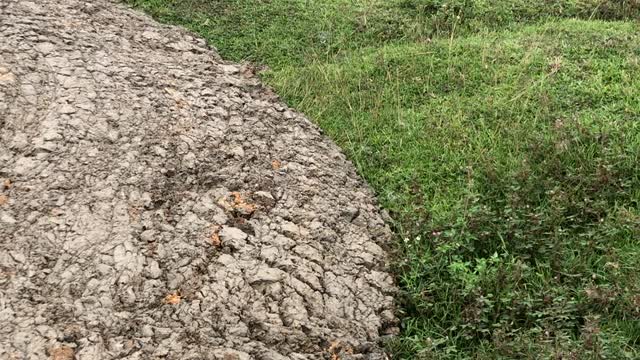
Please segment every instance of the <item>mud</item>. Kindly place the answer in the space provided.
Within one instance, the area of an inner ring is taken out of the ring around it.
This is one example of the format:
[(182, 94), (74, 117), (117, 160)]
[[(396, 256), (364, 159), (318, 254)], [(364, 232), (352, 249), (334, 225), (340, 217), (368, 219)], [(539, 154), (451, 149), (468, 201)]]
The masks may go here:
[(397, 332), (393, 309), (394, 284), (384, 265), (390, 236), (370, 191), (339, 149), (302, 115), (288, 108), (256, 79), (248, 67), (225, 62), (200, 39), (176, 27), (161, 26), (144, 15), (109, 1), (46, 0), (28, 1), (0, 0), (0, 325), (0, 359), (384, 359), (380, 340)]

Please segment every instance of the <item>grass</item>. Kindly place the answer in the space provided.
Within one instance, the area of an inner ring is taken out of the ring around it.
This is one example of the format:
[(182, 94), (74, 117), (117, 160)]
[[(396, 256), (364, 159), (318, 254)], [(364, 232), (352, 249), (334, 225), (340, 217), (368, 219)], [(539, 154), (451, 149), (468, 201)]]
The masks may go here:
[(640, 359), (640, 44), (640, 2), (619, 0), (562, 0), (557, 1), (491, 0), (128, 0), (163, 21), (183, 25), (206, 37), (228, 59), (249, 61), (268, 66), (261, 76), (290, 104), (314, 119), (345, 151), (377, 193), (382, 205), (391, 213), (397, 235), (395, 272), (403, 294), (400, 299), (402, 334), (388, 344), (389, 350), (398, 359)]

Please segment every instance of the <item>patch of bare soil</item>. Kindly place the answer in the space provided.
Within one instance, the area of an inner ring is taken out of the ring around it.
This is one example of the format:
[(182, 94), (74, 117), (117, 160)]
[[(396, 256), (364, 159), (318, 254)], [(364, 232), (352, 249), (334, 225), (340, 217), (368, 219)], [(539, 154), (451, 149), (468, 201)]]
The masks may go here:
[(385, 359), (379, 339), (397, 331), (393, 307), (394, 285), (386, 270), (384, 249), (391, 237), (371, 194), (340, 150), (303, 116), (286, 107), (242, 67), (222, 61), (203, 41), (177, 28), (159, 25), (145, 16), (108, 1), (48, 0), (28, 1), (0, 0), (0, 325), (0, 358), (5, 359), (367, 359)]

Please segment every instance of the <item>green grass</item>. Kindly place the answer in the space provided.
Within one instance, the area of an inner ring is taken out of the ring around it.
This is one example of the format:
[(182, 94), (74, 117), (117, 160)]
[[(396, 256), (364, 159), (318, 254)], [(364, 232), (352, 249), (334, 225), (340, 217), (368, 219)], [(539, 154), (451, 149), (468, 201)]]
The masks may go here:
[(128, 0), (162, 20), (183, 25), (205, 36), (227, 59), (252, 61), (269, 67), (261, 76), (290, 104), (314, 119), (347, 153), (393, 217), (397, 239), (395, 271), (403, 294), (399, 300), (402, 320), (402, 335), (387, 345), (396, 359), (539, 359), (640, 359), (640, 27), (640, 1), (566, 0), (557, 1), (487, 0)]

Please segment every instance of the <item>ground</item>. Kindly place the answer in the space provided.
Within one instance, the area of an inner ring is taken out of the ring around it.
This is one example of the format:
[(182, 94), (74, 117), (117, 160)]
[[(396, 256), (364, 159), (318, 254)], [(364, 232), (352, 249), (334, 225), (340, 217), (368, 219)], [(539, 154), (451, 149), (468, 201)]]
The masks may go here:
[(0, 359), (238, 359), (386, 359), (381, 340), (398, 332), (393, 303), (396, 290), (386, 264), (391, 235), (370, 191), (340, 149), (303, 115), (285, 106), (271, 90), (262, 86), (249, 67), (223, 61), (203, 40), (181, 29), (161, 25), (142, 14), (112, 1), (47, 0), (25, 1), (2, 0), (0, 4), (0, 271)]
[(225, 58), (249, 62), (288, 104), (304, 112), (344, 149), (392, 217), (395, 234), (395, 272), (401, 291), (399, 298), (402, 334), (387, 346), (396, 358), (576, 358), (640, 358), (640, 242), (640, 122), (640, 56), (639, 1), (589, 0), (533, 1), (517, 0), (269, 0), (129, 0), (163, 21), (180, 24), (204, 36)]

